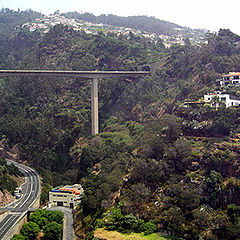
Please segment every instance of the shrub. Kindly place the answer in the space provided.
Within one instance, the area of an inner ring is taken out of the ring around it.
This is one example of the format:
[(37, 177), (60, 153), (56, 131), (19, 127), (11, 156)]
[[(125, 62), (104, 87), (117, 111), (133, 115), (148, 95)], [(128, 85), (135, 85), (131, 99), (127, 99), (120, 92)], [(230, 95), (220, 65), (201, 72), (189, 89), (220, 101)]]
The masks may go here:
[(105, 223), (104, 224), (104, 220), (102, 219), (96, 219), (95, 223), (95, 227), (96, 229), (99, 228), (103, 228)]
[(55, 221), (57, 223), (61, 224), (63, 223), (63, 219), (64, 215), (61, 211), (56, 210), (54, 211), (49, 211), (48, 216), (49, 217), (47, 217), (49, 221)]
[(21, 234), (14, 234), (14, 236), (10, 239), (13, 240), (27, 240), (27, 238)]
[(38, 225), (36, 223), (32, 222), (27, 222), (29, 223), (24, 224), (21, 229), (20, 232), (21, 234), (29, 239), (35, 239), (40, 231), (40, 229)]
[(149, 234), (156, 232), (157, 228), (156, 224), (154, 222), (150, 221), (146, 223), (143, 225), (143, 230), (146, 235)]
[[(147, 225), (146, 226), (144, 229), (144, 221), (141, 219), (139, 219), (135, 216), (133, 214), (123, 215), (120, 208), (114, 208), (107, 216), (105, 219), (105, 221), (102, 221), (98, 219), (96, 223), (96, 226), (100, 226), (103, 227), (105, 223), (105, 225), (108, 230), (116, 230), (122, 232), (139, 232), (146, 231), (144, 230), (151, 227)], [(155, 228), (154, 232), (156, 230)], [(101, 226), (100, 224), (101, 222)]]
[(29, 220), (36, 223), (41, 228), (46, 225), (48, 221), (47, 218), (46, 218), (41, 215), (41, 211), (40, 210), (36, 210), (29, 218)]
[(62, 225), (57, 223), (58, 222), (52, 222), (50, 223), (45, 226), (44, 226), (43, 230), (44, 234), (44, 238), (42, 239), (51, 240), (60, 240), (62, 235)]

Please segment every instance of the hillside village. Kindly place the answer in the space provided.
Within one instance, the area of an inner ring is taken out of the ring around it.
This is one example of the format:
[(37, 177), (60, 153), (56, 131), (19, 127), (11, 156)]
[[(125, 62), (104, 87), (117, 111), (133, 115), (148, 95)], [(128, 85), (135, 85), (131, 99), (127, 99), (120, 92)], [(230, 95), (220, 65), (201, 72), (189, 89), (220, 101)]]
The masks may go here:
[[(168, 48), (175, 44), (181, 45), (185, 45), (185, 37), (183, 32), (182, 34), (182, 29), (178, 28), (174, 29), (178, 31), (178, 35), (174, 37), (162, 34), (151, 33), (149, 32), (133, 29), (132, 28), (118, 27), (100, 23), (99, 24), (95, 23), (87, 22), (82, 20), (76, 19), (71, 19), (57, 13), (53, 14), (47, 15), (42, 16), (44, 17), (37, 18), (30, 22), (28, 22), (17, 27), (17, 29), (27, 29), (31, 32), (35, 31), (39, 31), (43, 34), (46, 34), (50, 29), (52, 27), (58, 24), (60, 24), (71, 27), (76, 31), (83, 31), (88, 34), (96, 34), (100, 31), (104, 32), (105, 34), (112, 33), (116, 34), (118, 36), (123, 35), (123, 36), (127, 35), (128, 36), (130, 32), (137, 36), (149, 39), (153, 41), (157, 41), (158, 39), (162, 40), (165, 47)], [(202, 36), (196, 33), (200, 31), (195, 30), (191, 30), (193, 35), (189, 39), (191, 43), (199, 45), (200, 43), (204, 42), (204, 37), (202, 33)]]

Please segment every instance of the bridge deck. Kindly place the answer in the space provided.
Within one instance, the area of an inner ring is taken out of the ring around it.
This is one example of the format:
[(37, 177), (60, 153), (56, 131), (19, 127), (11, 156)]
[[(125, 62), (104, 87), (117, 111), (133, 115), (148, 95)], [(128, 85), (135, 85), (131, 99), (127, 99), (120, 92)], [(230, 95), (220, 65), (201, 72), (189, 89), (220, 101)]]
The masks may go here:
[(114, 77), (139, 76), (148, 75), (151, 73), (148, 71), (69, 71), (41, 70), (0, 70), (0, 76), (45, 76), (66, 77), (72, 77), (93, 78), (99, 78)]

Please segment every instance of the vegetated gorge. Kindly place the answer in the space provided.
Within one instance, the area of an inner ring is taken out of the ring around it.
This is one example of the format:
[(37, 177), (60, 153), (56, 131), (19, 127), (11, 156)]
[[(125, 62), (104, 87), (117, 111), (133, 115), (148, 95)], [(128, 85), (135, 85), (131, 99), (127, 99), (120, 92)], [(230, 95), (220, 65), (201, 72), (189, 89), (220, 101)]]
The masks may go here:
[[(90, 93), (90, 82), (85, 79), (34, 77), (0, 77), (0, 136), (5, 152), (18, 148), (18, 154), (14, 157), (19, 161), (25, 161), (39, 172), (43, 180), (41, 201), (44, 205), (48, 199), (48, 191), (53, 187), (66, 184), (81, 183), (85, 193), (79, 206), (74, 213), (74, 227), (78, 239), (100, 239), (100, 233), (115, 231), (135, 234), (144, 232), (143, 239), (152, 233), (169, 234), (174, 239), (234, 240), (240, 238), (240, 110), (237, 106), (228, 108), (223, 104), (197, 104), (206, 93), (218, 91), (240, 96), (239, 85), (220, 86), (216, 81), (224, 73), (240, 71), (240, 36), (221, 28), (218, 33), (207, 33), (203, 42), (195, 45), (186, 37), (183, 45), (173, 44), (167, 49), (160, 38), (156, 41), (133, 33), (123, 34), (105, 33), (103, 29), (94, 34), (76, 30), (62, 24), (54, 26), (46, 33), (17, 27), (42, 15), (31, 10), (17, 12), (3, 8), (0, 13), (0, 69), (43, 69), (66, 70), (136, 70), (139, 65), (154, 62), (161, 62), (152, 76), (129, 78), (116, 78), (102, 79), (99, 84), (100, 135), (91, 136), (90, 125), (91, 112)], [(12, 191), (11, 180), (4, 180), (11, 174), (19, 175), (15, 170), (5, 166), (4, 160), (0, 160), (0, 175), (1, 191), (6, 190)], [(152, 32), (155, 32), (156, 19), (150, 19), (154, 22)], [(168, 239), (159, 235), (155, 234), (156, 239)], [(147, 30), (151, 32), (150, 23)]]

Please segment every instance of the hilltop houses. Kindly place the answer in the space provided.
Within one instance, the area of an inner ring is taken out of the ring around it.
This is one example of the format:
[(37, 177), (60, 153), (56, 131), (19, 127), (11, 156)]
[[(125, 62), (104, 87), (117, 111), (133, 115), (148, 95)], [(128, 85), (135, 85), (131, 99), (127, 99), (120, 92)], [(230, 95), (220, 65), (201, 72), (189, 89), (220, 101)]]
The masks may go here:
[[(131, 33), (142, 38), (147, 38), (152, 41), (157, 42), (160, 38), (167, 49), (174, 44), (185, 45), (184, 38), (184, 33), (186, 30), (184, 27), (183, 29), (179, 28), (176, 29), (177, 33), (174, 37), (173, 35), (158, 34), (154, 32), (149, 32), (137, 29), (133, 29), (128, 27), (114, 26), (106, 24), (100, 23), (96, 23), (88, 22), (78, 19), (72, 19), (60, 14), (56, 12), (56, 13), (48, 15), (44, 15), (29, 22), (25, 23), (20, 26), (17, 26), (16, 29), (20, 29), (23, 28), (28, 30), (31, 32), (38, 31), (42, 34), (46, 34), (50, 29), (52, 27), (58, 24), (61, 24), (72, 28), (76, 31), (83, 31), (88, 34), (97, 34), (99, 30), (106, 34), (110, 33), (114, 33), (118, 36), (127, 36)], [(200, 32), (195, 30), (190, 30), (195, 34), (192, 34), (196, 37), (189, 38), (193, 44), (199, 45), (204, 39), (204, 33), (200, 34)]]

